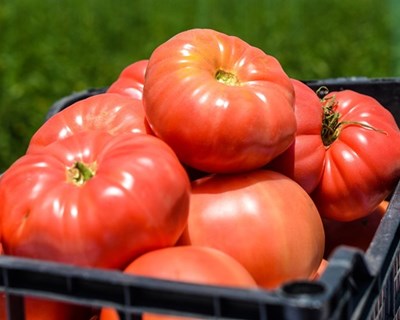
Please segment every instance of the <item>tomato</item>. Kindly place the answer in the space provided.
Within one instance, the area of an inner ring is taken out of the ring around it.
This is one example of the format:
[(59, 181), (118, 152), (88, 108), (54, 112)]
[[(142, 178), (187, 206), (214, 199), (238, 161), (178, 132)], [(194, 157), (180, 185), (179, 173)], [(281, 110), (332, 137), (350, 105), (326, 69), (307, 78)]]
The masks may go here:
[(49, 260), (85, 266), (112, 268), (123, 268), (136, 256), (149, 250), (174, 245), (184, 229), (187, 220), (190, 184), (188, 176), (170, 147), (154, 136), (129, 133), (114, 136), (104, 131), (84, 131), (50, 144), (40, 152), (25, 155), (20, 158), (5, 172), (0, 181), (0, 225), (3, 248), (6, 254)]
[[(233, 287), (253, 288), (257, 288), (256, 282), (245, 268), (232, 257), (216, 249), (198, 246), (176, 246), (157, 250), (146, 253), (135, 260), (125, 269), (125, 273), (170, 280), (210, 285), (217, 285)], [(116, 311), (110, 308), (105, 308), (101, 311), (100, 320), (118, 320)], [(187, 318), (146, 314), (143, 317), (144, 320), (157, 319), (189, 319)]]
[(367, 216), (382, 201), (389, 195), (400, 176), (400, 132), (393, 115), (372, 97), (349, 90), (330, 93), (320, 101), (312, 90), (297, 80), (292, 79), (294, 85), (296, 97), (295, 104), (295, 113), (297, 121), (297, 130), (295, 140), (288, 149), (269, 163), (266, 168), (278, 171), (297, 181), (311, 196), (315, 202), (321, 215), (326, 218), (339, 221), (351, 221)]
[(366, 216), (352, 221), (339, 221), (328, 219), (323, 219), (325, 234), (325, 256), (328, 257), (339, 245), (347, 245), (366, 251), (368, 248), (378, 228), (382, 218), (386, 212), (388, 205), (388, 201), (383, 200), (376, 209)]
[(133, 99), (116, 94), (108, 93), (95, 95), (79, 101), (62, 110), (50, 118), (34, 133), (29, 144), (27, 152), (29, 153), (36, 152), (45, 146), (57, 140), (62, 139), (80, 131), (91, 130), (104, 130), (114, 135), (125, 132), (142, 133), (142, 134), (149, 133), (144, 120), (145, 116), (141, 102)]
[(142, 100), (144, 83), (145, 74), (148, 62), (148, 60), (138, 60), (124, 68), (116, 80), (111, 84), (107, 90), (108, 93), (117, 93), (138, 100)]
[(309, 193), (315, 189), (321, 178), (324, 166), (325, 150), (321, 137), (323, 112), (322, 103), (316, 92), (300, 81), (295, 79), (291, 79), (295, 90), (295, 114), (297, 122), (297, 130), (295, 140), (285, 152), (274, 159), (266, 166), (270, 169), (283, 173), (297, 182)]
[(324, 245), (324, 233), (321, 218), (312, 200), (302, 187), (291, 179), (279, 173), (267, 170), (255, 170), (248, 173), (209, 176), (192, 182), (188, 225), (179, 243), (214, 247), (229, 254), (247, 268), (259, 285), (266, 288), (274, 288), (286, 281), (307, 278), (316, 271), (323, 257)]
[(154, 133), (169, 144), (176, 153), (181, 161), (189, 166), (202, 171), (223, 173), (250, 170), (261, 167), (288, 148), (293, 141), (296, 130), (296, 121), (293, 108), (294, 102), (294, 91), (292, 83), (277, 59), (254, 47), (239, 38), (208, 29), (191, 29), (180, 33), (158, 46), (150, 56), (146, 72), (143, 96), (143, 101), (146, 117)]
[(323, 99), (324, 113), (322, 137), (326, 149), (324, 169), (320, 182), (312, 194), (312, 198), (316, 204), (321, 215), (329, 219), (341, 221), (349, 221), (358, 219), (368, 215), (393, 191), (395, 185), (400, 177), (400, 131), (392, 114), (372, 97), (349, 90), (337, 92), (331, 92)]

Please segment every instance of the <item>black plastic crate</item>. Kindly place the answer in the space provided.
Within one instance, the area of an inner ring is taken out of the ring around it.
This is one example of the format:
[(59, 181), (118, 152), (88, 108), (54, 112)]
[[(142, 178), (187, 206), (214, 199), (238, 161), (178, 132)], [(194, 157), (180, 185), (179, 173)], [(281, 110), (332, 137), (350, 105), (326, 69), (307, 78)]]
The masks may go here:
[[(139, 319), (142, 312), (155, 312), (203, 318), (225, 319), (300, 320), (324, 319), (329, 320), (349, 319), (356, 320), (400, 319), (400, 180), (391, 196), (389, 206), (369, 247), (366, 252), (350, 247), (342, 246), (336, 249), (329, 259), (328, 267), (318, 281), (300, 281), (290, 282), (273, 291), (262, 290), (258, 291), (192, 284), (127, 275), (120, 272), (78, 267), (62, 264), (8, 256), (0, 256), (0, 291), (4, 291), (9, 312), (8, 319), (17, 320), (24, 320), (23, 296), (34, 296), (94, 307), (110, 306), (119, 310), (121, 319)], [(325, 85), (330, 91), (346, 89), (350, 89), (373, 96), (392, 112), (398, 124), (400, 123), (400, 79), (339, 78), (333, 79), (305, 81), (313, 90)], [(50, 109), (47, 118), (74, 102), (98, 93), (105, 92), (105, 87), (75, 93), (56, 102)]]

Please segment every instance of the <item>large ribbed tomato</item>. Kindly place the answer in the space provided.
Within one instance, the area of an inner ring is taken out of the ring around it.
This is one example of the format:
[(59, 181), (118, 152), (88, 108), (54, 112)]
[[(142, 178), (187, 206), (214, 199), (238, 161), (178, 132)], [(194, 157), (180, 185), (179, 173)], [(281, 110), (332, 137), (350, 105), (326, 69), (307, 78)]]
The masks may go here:
[(297, 80), (293, 80), (296, 95), (295, 112), (298, 127), (294, 143), (283, 153), (269, 163), (267, 167), (285, 174), (301, 184), (306, 191), (310, 193), (318, 208), (320, 214), (326, 218), (342, 221), (351, 221), (367, 216), (386, 198), (393, 189), (400, 176), (400, 132), (393, 115), (378, 102), (373, 97), (350, 90), (331, 92), (321, 100), (315, 92)]
[(158, 138), (150, 135), (127, 133), (114, 136), (102, 131), (84, 131), (54, 142), (36, 153), (27, 154), (19, 159), (0, 177), (0, 226), (1, 242), (6, 254), (50, 260), (85, 266), (92, 266), (110, 268), (122, 268), (138, 255), (153, 249), (174, 245), (184, 229), (187, 220), (189, 201), (189, 190), (190, 186), (188, 176), (170, 147)]
[(323, 174), (317, 187), (311, 195), (319, 210), (320, 214), (327, 218), (342, 221), (349, 221), (361, 218), (369, 214), (393, 191), (395, 184), (400, 177), (400, 131), (392, 114), (376, 100), (370, 96), (350, 90), (329, 93), (322, 101), (324, 110), (322, 139), (326, 149)]
[(296, 130), (296, 122), (293, 109), (294, 101), (294, 91), (292, 83), (277, 59), (254, 47), (239, 38), (208, 29), (193, 29), (179, 33), (156, 48), (150, 56), (146, 72), (143, 96), (143, 102), (147, 119), (153, 131), (171, 146), (182, 162), (194, 168), (208, 172), (237, 172), (261, 167), (289, 147), (294, 138)]
[(255, 170), (248, 173), (229, 175), (215, 175), (203, 178), (192, 182), (192, 189), (188, 222), (188, 226), (179, 243), (214, 247), (229, 254), (247, 268), (259, 285), (268, 288), (274, 288), (286, 281), (303, 278), (308, 278), (316, 272), (322, 260), (324, 248), (324, 232), (321, 218), (312, 200), (302, 187), (291, 179), (279, 173), (266, 170)]

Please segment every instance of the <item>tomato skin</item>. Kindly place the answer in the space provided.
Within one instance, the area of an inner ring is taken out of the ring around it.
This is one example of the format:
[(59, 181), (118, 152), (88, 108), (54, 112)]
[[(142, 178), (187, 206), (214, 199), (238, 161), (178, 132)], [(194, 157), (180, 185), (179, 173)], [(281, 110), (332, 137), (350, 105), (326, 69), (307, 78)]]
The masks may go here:
[[(147, 68), (148, 63), (147, 59), (134, 62), (123, 69), (118, 77), (109, 87), (106, 92), (118, 94), (132, 99), (138, 100), (142, 102), (145, 77), (145, 73)], [(148, 134), (153, 134), (153, 133), (144, 115), (143, 104), (141, 104), (141, 109), (140, 114), (143, 115), (145, 130)]]
[[(233, 287), (252, 288), (257, 288), (256, 282), (244, 267), (234, 259), (228, 255), (218, 250), (212, 248), (197, 246), (178, 246), (151, 251), (141, 256), (136, 259), (125, 269), (125, 273), (162, 279), (210, 285), (216, 285)], [(100, 316), (100, 320), (118, 320), (117, 313), (112, 308), (102, 308)], [(190, 319), (186, 318), (151, 314), (143, 314), (143, 320), (158, 319), (166, 319), (170, 320), (175, 319)]]
[(238, 262), (234, 258), (219, 250), (210, 247), (194, 246), (178, 246), (165, 248), (152, 251), (144, 254), (133, 261), (125, 270), (125, 272), (140, 275), (185, 282), (198, 283), (214, 285), (241, 287), (257, 287), (256, 283), (248, 271)]
[[(187, 175), (173, 151), (163, 142), (155, 136), (127, 133), (114, 136), (102, 131), (78, 132), (71, 136), (53, 143), (42, 149), (40, 153), (28, 154), (20, 158), (5, 172), (0, 181), (0, 224), (3, 248), (6, 254), (70, 263), (78, 265), (111, 268), (122, 268), (136, 256), (152, 249), (174, 245), (184, 229), (187, 220), (190, 182)], [(94, 168), (94, 176), (81, 184), (74, 182), (78, 178), (79, 169), (74, 165), (78, 162)]]
[(145, 74), (148, 63), (147, 59), (143, 60), (136, 61), (129, 65), (124, 68), (121, 72), (116, 80), (111, 84), (107, 90), (108, 93), (115, 93), (129, 97), (138, 100), (142, 100), (144, 83)]
[(238, 172), (261, 167), (288, 148), (295, 136), (296, 122), (293, 109), (294, 99), (294, 90), (289, 78), (283, 70), (278, 60), (238, 38), (208, 29), (193, 29), (179, 33), (155, 49), (150, 57), (146, 72), (143, 99), (146, 117), (154, 133), (168, 143), (177, 154), (182, 162), (196, 169), (207, 172)]
[(88, 130), (104, 130), (114, 135), (126, 132), (145, 134), (150, 133), (145, 123), (145, 117), (143, 107), (140, 101), (118, 95), (111, 93), (103, 93), (79, 101), (60, 111), (49, 119), (35, 132), (30, 141), (27, 152), (28, 153), (38, 152), (42, 148), (55, 141), (70, 136), (77, 132)]
[(314, 204), (309, 196), (300, 185), (282, 174), (267, 170), (257, 170), (248, 173), (229, 175), (216, 175), (200, 179), (192, 182), (192, 192), (190, 200), (190, 207), (187, 227), (179, 242), (183, 244), (202, 245), (216, 248), (229, 254), (246, 267), (260, 286), (267, 288), (275, 288), (286, 281), (303, 278), (307, 278), (316, 271), (322, 259), (324, 247), (324, 234), (321, 218)]
[(339, 114), (339, 122), (348, 122), (348, 124), (343, 124), (336, 140), (326, 147), (324, 171), (320, 183), (311, 195), (322, 216), (329, 219), (341, 221), (352, 221), (366, 216), (376, 208), (391, 192), (400, 177), (400, 131), (392, 114), (373, 98), (350, 90), (345, 90), (338, 92), (331, 92), (325, 99), (326, 103), (337, 102), (334, 107)]
[(321, 137), (323, 112), (322, 103), (316, 92), (300, 81), (295, 79), (291, 79), (294, 86), (295, 94), (295, 107), (294, 107), (297, 124), (297, 128), (295, 140), (287, 150), (276, 158), (271, 161), (267, 168), (283, 173), (297, 182), (310, 194), (317, 186), (321, 178), (324, 167), (325, 149)]

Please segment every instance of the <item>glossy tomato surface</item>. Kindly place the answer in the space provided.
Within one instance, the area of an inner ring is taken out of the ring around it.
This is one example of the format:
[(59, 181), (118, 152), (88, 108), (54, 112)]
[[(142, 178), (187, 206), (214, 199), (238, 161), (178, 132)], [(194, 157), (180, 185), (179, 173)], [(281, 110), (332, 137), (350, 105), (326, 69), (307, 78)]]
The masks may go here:
[(297, 124), (297, 128), (295, 140), (287, 150), (276, 158), (268, 165), (268, 168), (278, 171), (297, 181), (309, 194), (313, 191), (319, 183), (324, 168), (325, 152), (325, 147), (321, 137), (323, 113), (322, 102), (316, 92), (300, 81), (295, 79), (291, 79), (295, 90), (295, 107), (294, 107)]
[(142, 60), (136, 61), (124, 68), (115, 81), (111, 84), (107, 90), (108, 93), (115, 93), (123, 95), (138, 100), (142, 100), (144, 83), (145, 74), (148, 62), (147, 58), (146, 60)]
[(92, 266), (110, 268), (122, 268), (136, 256), (149, 250), (174, 245), (184, 229), (187, 220), (190, 184), (186, 173), (173, 152), (164, 142), (154, 136), (129, 133), (114, 136), (102, 131), (78, 132), (71, 136), (48, 145), (41, 152), (25, 155), (18, 160), (5, 172), (0, 181), (0, 216), (1, 240), (5, 254), (51, 260), (85, 266)]
[(27, 152), (29, 153), (36, 152), (45, 146), (55, 141), (72, 135), (77, 132), (91, 130), (104, 130), (114, 135), (126, 132), (139, 133), (145, 134), (149, 132), (148, 127), (146, 128), (144, 111), (141, 102), (133, 99), (116, 94), (108, 93), (103, 93), (79, 101), (62, 110), (51, 117), (34, 133), (29, 144)]
[(400, 131), (392, 114), (372, 97), (349, 90), (337, 92), (331, 92), (323, 100), (325, 111), (322, 137), (326, 149), (324, 171), (320, 183), (311, 195), (323, 217), (341, 221), (352, 221), (368, 215), (389, 195), (400, 177)]
[(200, 245), (213, 247), (225, 252), (232, 256), (248, 269), (259, 285), (266, 288), (275, 288), (286, 281), (310, 277), (318, 268), (322, 260), (324, 248), (324, 231), (320, 216), (312, 200), (302, 187), (291, 179), (279, 173), (266, 170), (257, 170), (248, 173), (229, 175), (215, 175), (197, 180), (192, 183), (192, 192), (190, 200), (190, 208), (187, 229), (180, 240), (182, 244)]
[[(230, 287), (257, 288), (257, 284), (250, 274), (243, 266), (230, 256), (216, 249), (198, 246), (178, 246), (151, 251), (141, 256), (132, 262), (125, 270), (126, 273), (168, 280), (210, 285), (217, 285)], [(115, 310), (109, 308), (105, 308), (101, 311), (100, 320), (118, 320), (117, 314)], [(143, 320), (159, 319), (190, 319), (186, 317), (177, 317), (162, 315), (144, 314)]]
[(193, 29), (179, 33), (156, 48), (150, 56), (146, 72), (143, 96), (143, 102), (147, 119), (153, 131), (173, 148), (182, 162), (196, 169), (208, 172), (237, 172), (257, 168), (264, 165), (288, 148), (293, 141), (296, 129), (296, 121), (293, 108), (294, 102), (294, 91), (292, 83), (277, 59), (254, 47), (239, 38), (208, 29)]

